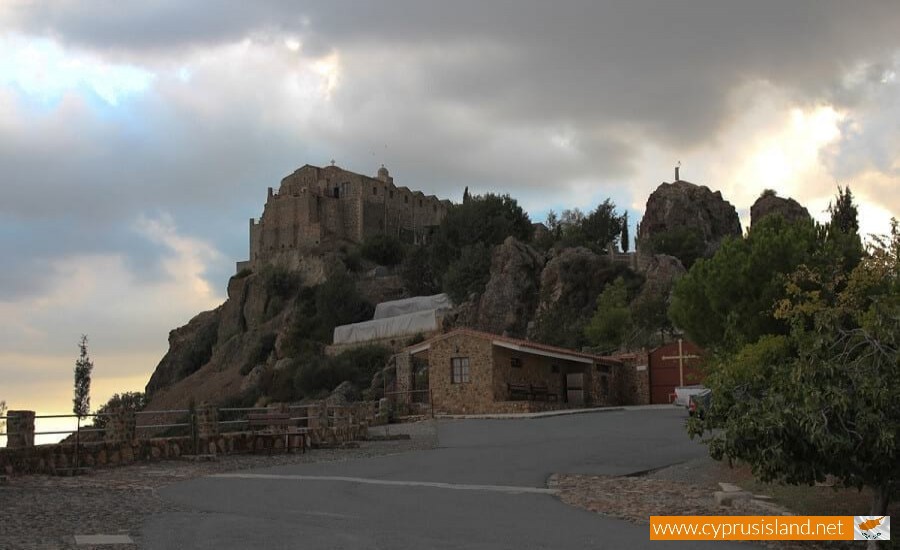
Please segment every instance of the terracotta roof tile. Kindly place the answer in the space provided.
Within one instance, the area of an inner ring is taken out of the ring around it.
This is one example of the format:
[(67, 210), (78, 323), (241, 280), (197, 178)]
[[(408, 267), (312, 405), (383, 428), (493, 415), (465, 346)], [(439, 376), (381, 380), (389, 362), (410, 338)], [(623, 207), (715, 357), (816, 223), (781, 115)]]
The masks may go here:
[(553, 346), (527, 340), (513, 338), (467, 328), (458, 328), (431, 338), (423, 342), (408, 347), (405, 349), (412, 349), (434, 341), (441, 340), (459, 334), (464, 334), (479, 338), (488, 339), (495, 341), (501, 341), (537, 351), (544, 351), (551, 352), (589, 359), (599, 362), (608, 363), (623, 364), (620, 360), (614, 357), (598, 355), (575, 351), (570, 349)]

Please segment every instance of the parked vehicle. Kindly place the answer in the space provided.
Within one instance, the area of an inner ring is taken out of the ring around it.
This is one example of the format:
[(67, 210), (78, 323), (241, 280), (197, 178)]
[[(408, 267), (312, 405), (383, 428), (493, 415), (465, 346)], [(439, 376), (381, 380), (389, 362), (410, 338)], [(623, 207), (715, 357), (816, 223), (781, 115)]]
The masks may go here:
[(701, 419), (705, 418), (706, 411), (708, 410), (711, 402), (711, 389), (705, 389), (702, 391), (691, 395), (689, 398), (688, 412), (691, 417), (696, 416)]
[(689, 399), (691, 395), (701, 392), (708, 389), (701, 385), (692, 385), (690, 386), (682, 386), (674, 388), (675, 397), (673, 403), (674, 405), (687, 408), (689, 405)]

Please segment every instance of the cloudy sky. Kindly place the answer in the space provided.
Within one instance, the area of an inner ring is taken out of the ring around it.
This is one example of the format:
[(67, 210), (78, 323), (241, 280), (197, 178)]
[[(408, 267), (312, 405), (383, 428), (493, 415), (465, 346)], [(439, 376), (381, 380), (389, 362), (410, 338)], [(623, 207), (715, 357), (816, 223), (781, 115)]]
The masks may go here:
[(552, 2), (527, 0), (346, 2), (230, 1), (3, 1), (0, 5), (0, 256), (0, 400), (41, 411), (68, 411), (77, 338), (87, 332), (95, 361), (94, 404), (99, 405), (114, 391), (140, 389), (165, 350), (168, 331), (223, 300), (226, 280), (247, 253), (247, 219), (260, 216), (267, 188), (304, 163), (324, 165), (333, 158), (346, 169), (372, 174), (384, 162), (398, 183), (459, 201), (463, 189), (512, 193), (537, 220), (550, 209), (590, 208), (607, 196), (638, 220), (649, 193), (682, 162), (682, 178), (722, 191), (749, 223), (748, 208), (765, 187), (798, 199), (820, 218), (838, 184), (849, 184), (860, 203), (863, 232), (886, 232), (891, 215), (900, 214), (900, 5), (895, 1), (692, 1)]

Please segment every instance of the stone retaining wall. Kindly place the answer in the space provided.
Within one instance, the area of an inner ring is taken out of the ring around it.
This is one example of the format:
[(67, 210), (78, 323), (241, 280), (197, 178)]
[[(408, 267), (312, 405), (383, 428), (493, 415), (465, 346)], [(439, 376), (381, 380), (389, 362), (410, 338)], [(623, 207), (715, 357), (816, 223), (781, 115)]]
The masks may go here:
[[(271, 451), (300, 450), (308, 448), (337, 446), (351, 441), (364, 440), (368, 435), (368, 427), (382, 420), (375, 413), (374, 403), (361, 403), (346, 407), (335, 408), (322, 404), (308, 406), (309, 422), (303, 433), (292, 433), (281, 430), (240, 431), (223, 433), (218, 430), (215, 408), (201, 406), (197, 411), (198, 437), (196, 441), (190, 436), (159, 437), (138, 439), (134, 437), (134, 413), (126, 412), (111, 416), (107, 424), (107, 433), (103, 441), (84, 442), (79, 446), (78, 457), (79, 466), (92, 467), (109, 467), (137, 462), (179, 458), (188, 455), (209, 455)], [(24, 445), (0, 448), (0, 474), (65, 474), (75, 466), (76, 446), (72, 441), (48, 445)], [(29, 418), (31, 430), (24, 430), (23, 439), (30, 433), (33, 442), (33, 411), (15, 411), (31, 413), (16, 417), (25, 419), (15, 428), (27, 428)]]

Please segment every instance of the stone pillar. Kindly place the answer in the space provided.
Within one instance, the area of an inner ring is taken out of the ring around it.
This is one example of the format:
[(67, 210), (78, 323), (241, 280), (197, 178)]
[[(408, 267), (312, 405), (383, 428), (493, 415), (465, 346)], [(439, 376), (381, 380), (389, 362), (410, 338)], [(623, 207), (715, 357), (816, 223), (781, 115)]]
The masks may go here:
[(402, 353), (395, 356), (396, 374), (396, 392), (409, 392), (412, 388), (412, 358), (410, 353)]
[(378, 403), (378, 413), (379, 420), (386, 423), (391, 419), (392, 415), (392, 408), (390, 400), (386, 398), (381, 398)]
[(198, 437), (202, 440), (209, 440), (217, 437), (219, 432), (218, 427), (218, 415), (216, 407), (208, 405), (202, 405), (197, 408), (195, 413), (196, 417), (196, 426)]
[(26, 410), (11, 410), (7, 412), (7, 448), (29, 448), (34, 446), (35, 422), (35, 412)]
[(328, 427), (327, 404), (324, 400), (313, 404), (307, 405), (306, 412), (308, 419), (308, 426), (310, 429), (315, 430)]
[(413, 389), (413, 378), (412, 359), (411, 354), (407, 353), (402, 353), (395, 356), (396, 374), (396, 393), (394, 397), (398, 414), (404, 414), (408, 413), (411, 397), (410, 391)]
[(121, 408), (112, 412), (110, 416), (106, 417), (106, 422), (104, 434), (104, 440), (109, 443), (131, 443), (135, 440), (136, 424), (136, 416), (134, 410)]

